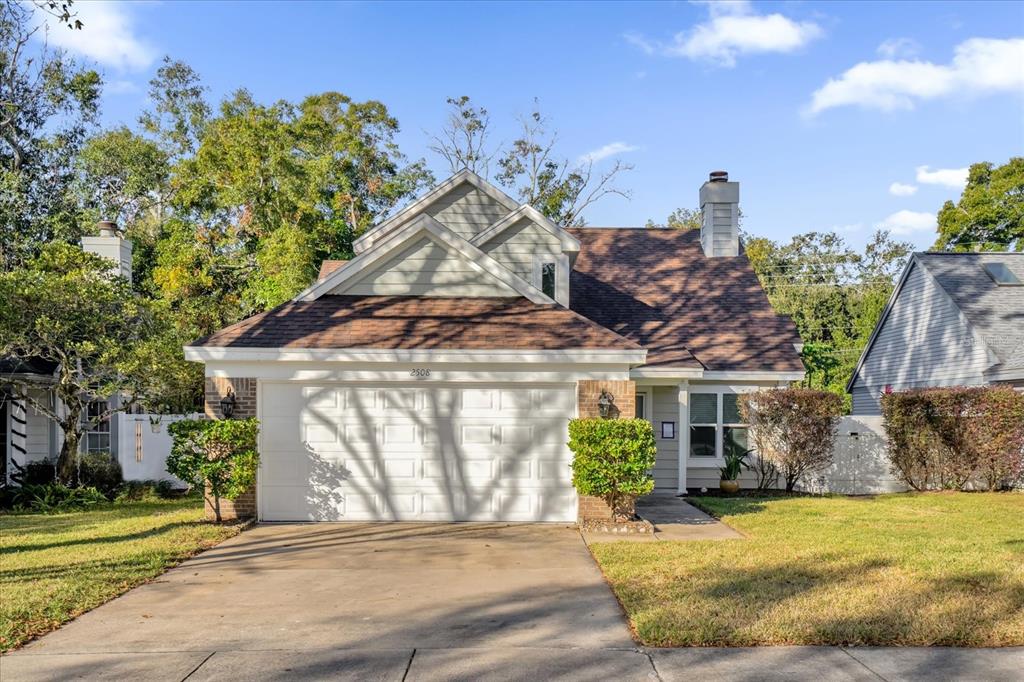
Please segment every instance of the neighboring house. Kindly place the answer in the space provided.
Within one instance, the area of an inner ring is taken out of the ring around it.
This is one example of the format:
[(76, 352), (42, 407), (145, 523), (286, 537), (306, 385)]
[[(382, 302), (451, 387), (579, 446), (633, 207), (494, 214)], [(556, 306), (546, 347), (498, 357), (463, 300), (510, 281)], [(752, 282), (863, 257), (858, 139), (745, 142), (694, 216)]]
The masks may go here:
[[(11, 462), (23, 465), (29, 462), (46, 461), (55, 462), (63, 442), (62, 431), (56, 423), (25, 400), (19, 400), (10, 382), (16, 377), (29, 378), (39, 387), (29, 390), (34, 399), (59, 409), (58, 400), (46, 386), (53, 383), (56, 364), (35, 359), (2, 358), (0, 362), (0, 484), (8, 483), (15, 469)], [(83, 436), (81, 442), (82, 451), (110, 452), (121, 464), (126, 479), (133, 480), (165, 478), (176, 481), (164, 471), (164, 463), (170, 447), (165, 426), (154, 426), (149, 415), (118, 413), (90, 428)], [(132, 280), (132, 243), (120, 235), (112, 223), (103, 222), (99, 224), (100, 236), (82, 238), (82, 249), (112, 261), (112, 272)], [(89, 404), (83, 419), (97, 416), (118, 403), (118, 396)], [(161, 420), (165, 422), (181, 417), (165, 415)]]
[(915, 253), (907, 264), (847, 386), (852, 398), (854, 415), (880, 415), (880, 397), (885, 392), (914, 388), (1002, 383), (1024, 388), (1024, 253)]
[(221, 401), (234, 402), (234, 415), (259, 417), (261, 463), (255, 492), (235, 502), (234, 514), (255, 513), (263, 520), (434, 520), (575, 521), (578, 501), (571, 482), (567, 421), (577, 416), (596, 416), (602, 391), (609, 393), (620, 413), (652, 420), (657, 438), (656, 488), (672, 492), (718, 484), (723, 451), (746, 448), (746, 432), (735, 402), (740, 392), (785, 384), (804, 377), (793, 323), (773, 311), (738, 241), (738, 184), (718, 174), (699, 189), (705, 222), (702, 230), (561, 228), (529, 206), (520, 205), (473, 173), (463, 170), (358, 239), (352, 261), (324, 263), (319, 280), (290, 302), (226, 328), (185, 348), (187, 358), (206, 363), (208, 413), (219, 417)]

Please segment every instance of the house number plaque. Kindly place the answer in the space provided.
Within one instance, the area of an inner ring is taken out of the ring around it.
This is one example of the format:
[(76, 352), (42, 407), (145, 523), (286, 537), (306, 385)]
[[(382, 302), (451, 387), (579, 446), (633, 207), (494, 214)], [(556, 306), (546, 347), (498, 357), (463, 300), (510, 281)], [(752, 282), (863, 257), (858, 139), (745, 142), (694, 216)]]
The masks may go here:
[(415, 378), (429, 378), (431, 373), (430, 369), (420, 368), (415, 368), (411, 370), (410, 375)]

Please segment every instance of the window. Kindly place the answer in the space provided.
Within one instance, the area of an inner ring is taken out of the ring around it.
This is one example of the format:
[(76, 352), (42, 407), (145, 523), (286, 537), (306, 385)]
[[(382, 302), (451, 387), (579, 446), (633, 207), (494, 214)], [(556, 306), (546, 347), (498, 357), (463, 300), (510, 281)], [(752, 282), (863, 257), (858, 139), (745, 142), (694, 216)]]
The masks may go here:
[(722, 394), (723, 406), (723, 457), (727, 454), (744, 454), (748, 448), (748, 430), (741, 417), (738, 404), (738, 394)]
[(690, 417), (690, 457), (716, 457), (717, 408), (718, 394), (702, 394), (696, 393), (691, 396)]
[[(84, 452), (109, 452), (111, 447), (110, 438), (110, 421), (109, 416), (87, 430), (83, 435), (81, 447)], [(82, 416), (83, 425), (89, 424), (97, 417), (105, 412), (110, 407), (106, 401), (91, 401)]]
[(556, 284), (556, 264), (552, 262), (546, 262), (541, 264), (541, 289), (543, 293), (553, 299), (555, 298)]
[(1010, 270), (1004, 262), (993, 262), (984, 264), (984, 269), (997, 285), (1002, 286), (1021, 286), (1022, 283), (1015, 273)]
[(748, 429), (739, 412), (738, 393), (696, 393), (691, 395), (690, 412), (690, 458), (721, 458), (726, 453), (742, 453), (748, 450)]

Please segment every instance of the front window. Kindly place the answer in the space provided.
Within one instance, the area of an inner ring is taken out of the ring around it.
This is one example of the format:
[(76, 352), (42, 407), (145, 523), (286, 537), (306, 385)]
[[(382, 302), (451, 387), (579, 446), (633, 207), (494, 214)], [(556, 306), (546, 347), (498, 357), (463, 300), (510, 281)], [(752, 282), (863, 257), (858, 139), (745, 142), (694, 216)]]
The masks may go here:
[(552, 262), (546, 262), (541, 265), (541, 289), (543, 293), (553, 299), (555, 297), (556, 283), (556, 265)]
[(742, 454), (748, 450), (748, 429), (740, 414), (739, 405), (739, 395), (732, 393), (696, 393), (691, 396), (690, 419), (690, 458), (721, 458), (727, 453)]
[(716, 457), (716, 437), (718, 408), (717, 404), (718, 394), (701, 394), (697, 393), (692, 395), (690, 415), (690, 457)]
[(105, 401), (92, 401), (87, 405), (82, 417), (82, 423), (87, 429), (83, 436), (82, 443), (82, 452), (110, 452), (110, 420), (109, 415), (105, 418), (91, 426), (96, 418), (108, 410), (110, 405)]
[(635, 418), (642, 419), (646, 418), (646, 393), (637, 393), (635, 396)]

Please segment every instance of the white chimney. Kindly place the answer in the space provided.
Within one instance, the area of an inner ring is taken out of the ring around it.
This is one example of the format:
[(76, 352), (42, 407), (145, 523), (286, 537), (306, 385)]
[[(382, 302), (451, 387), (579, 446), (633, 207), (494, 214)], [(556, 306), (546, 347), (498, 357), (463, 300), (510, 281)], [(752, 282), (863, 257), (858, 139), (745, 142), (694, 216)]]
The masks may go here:
[(82, 238), (82, 247), (85, 252), (92, 253), (107, 259), (113, 261), (112, 270), (113, 274), (125, 277), (130, 283), (132, 279), (132, 242), (122, 237), (118, 231), (116, 223), (111, 221), (100, 221), (97, 225), (99, 236)]
[(724, 171), (715, 171), (710, 173), (709, 180), (701, 186), (699, 194), (702, 213), (701, 242), (706, 257), (727, 257), (739, 255), (739, 182), (728, 182), (728, 174)]

